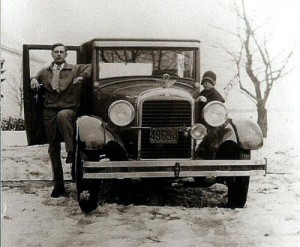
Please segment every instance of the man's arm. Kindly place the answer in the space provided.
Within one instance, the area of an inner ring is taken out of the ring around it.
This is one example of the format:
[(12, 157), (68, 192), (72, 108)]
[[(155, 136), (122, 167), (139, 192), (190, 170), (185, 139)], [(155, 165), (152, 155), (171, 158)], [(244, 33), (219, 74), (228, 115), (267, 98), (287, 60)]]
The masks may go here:
[(90, 64), (80, 64), (82, 65), (78, 65), (79, 76), (77, 77), (73, 80), (73, 84), (82, 83), (83, 81), (87, 81), (91, 76), (92, 69), (92, 65)]
[(87, 80), (91, 78), (92, 70), (92, 64), (82, 64), (84, 65), (80, 65), (79, 72), (80, 70), (80, 73), (83, 78), (83, 80)]
[(31, 78), (30, 81), (30, 85), (31, 89), (37, 91), (41, 85), (42, 84), (38, 81), (40, 81), (40, 78), (41, 70), (36, 76)]

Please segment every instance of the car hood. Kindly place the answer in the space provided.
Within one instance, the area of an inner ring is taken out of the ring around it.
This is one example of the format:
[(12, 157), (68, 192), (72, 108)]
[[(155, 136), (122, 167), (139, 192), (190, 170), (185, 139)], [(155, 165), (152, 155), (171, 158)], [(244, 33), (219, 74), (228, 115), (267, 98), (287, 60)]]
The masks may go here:
[(124, 99), (133, 103), (135, 102), (137, 98), (148, 92), (155, 91), (160, 91), (166, 89), (164, 88), (174, 89), (174, 91), (181, 91), (186, 93), (184, 94), (189, 94), (191, 97), (196, 98), (199, 96), (199, 91), (195, 89), (192, 85), (191, 81), (189, 81), (189, 84), (183, 81), (177, 80), (168, 80), (170, 81), (159, 79), (140, 78), (138, 79), (125, 79), (112, 82), (101, 86), (97, 89), (95, 91), (99, 98), (104, 98), (108, 99), (109, 98), (108, 102), (112, 102), (116, 100)]

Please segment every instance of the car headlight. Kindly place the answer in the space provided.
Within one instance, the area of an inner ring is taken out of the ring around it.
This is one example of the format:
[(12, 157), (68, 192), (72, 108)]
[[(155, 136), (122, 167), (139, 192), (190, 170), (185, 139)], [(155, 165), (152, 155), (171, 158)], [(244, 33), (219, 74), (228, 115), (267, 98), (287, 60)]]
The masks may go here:
[(216, 101), (212, 101), (205, 106), (203, 110), (202, 115), (204, 119), (207, 124), (213, 127), (217, 127), (222, 125), (227, 121), (228, 117), (228, 113), (226, 108), (224, 104), (220, 102)]
[(133, 107), (128, 101), (122, 100), (118, 100), (111, 104), (109, 108), (108, 113), (110, 120), (116, 125), (121, 126), (125, 126), (131, 123), (131, 122), (134, 118), (135, 112)]
[(190, 132), (193, 139), (199, 140), (203, 139), (206, 134), (207, 134), (207, 130), (205, 126), (201, 124), (198, 123), (196, 124), (191, 128), (191, 132)]

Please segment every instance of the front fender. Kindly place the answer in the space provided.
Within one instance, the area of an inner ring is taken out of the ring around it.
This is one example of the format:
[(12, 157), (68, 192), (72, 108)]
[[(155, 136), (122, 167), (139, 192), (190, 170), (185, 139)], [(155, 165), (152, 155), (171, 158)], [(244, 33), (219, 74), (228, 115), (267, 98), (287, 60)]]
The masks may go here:
[(77, 130), (77, 137), (82, 144), (83, 142), (85, 150), (98, 150), (104, 147), (109, 141), (113, 141), (114, 139), (113, 134), (105, 128), (105, 127), (102, 120), (98, 118), (94, 117), (87, 116), (83, 116), (78, 118), (76, 122)]
[(238, 145), (242, 148), (248, 150), (256, 150), (262, 147), (263, 145), (263, 135), (261, 130), (259, 126), (254, 122), (250, 120), (233, 120), (232, 119), (231, 124), (235, 132), (236, 132)]
[(197, 149), (196, 152), (199, 156), (205, 159), (212, 159), (219, 148), (223, 143), (228, 142), (232, 142), (237, 143), (237, 140), (235, 132), (233, 128), (230, 124), (226, 123), (228, 125), (217, 128), (214, 128), (210, 130), (208, 134), (204, 138)]
[(249, 120), (230, 120), (226, 126), (220, 128), (216, 128), (209, 132), (207, 136), (203, 140), (200, 144), (197, 150), (198, 155), (207, 159), (211, 159), (223, 143), (235, 143), (241, 148), (247, 150), (256, 150), (263, 146), (263, 138), (261, 130), (257, 124)]

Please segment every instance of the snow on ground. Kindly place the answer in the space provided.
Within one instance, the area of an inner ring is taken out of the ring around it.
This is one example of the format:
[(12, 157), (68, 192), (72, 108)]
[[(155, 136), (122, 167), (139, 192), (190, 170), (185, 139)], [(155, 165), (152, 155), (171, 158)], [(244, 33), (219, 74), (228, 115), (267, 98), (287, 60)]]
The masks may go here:
[[(103, 202), (96, 210), (89, 214), (83, 214), (77, 205), (75, 183), (67, 183), (68, 196), (57, 199), (50, 198), (52, 187), (51, 182), (2, 182), (2, 210), (1, 219), (2, 223), (1, 246), (8, 247), (32, 247), (39, 246), (48, 247), (79, 246), (144, 247), (157, 246), (166, 247), (221, 246), (299, 246), (300, 236), (300, 158), (299, 145), (295, 146), (294, 132), (288, 130), (281, 133), (275, 132), (268, 137), (263, 148), (257, 152), (253, 152), (253, 158), (268, 157), (269, 174), (265, 177), (251, 177), (248, 199), (245, 209), (230, 209), (222, 207), (226, 196), (226, 187), (218, 184), (199, 192), (199, 207), (189, 207), (180, 203), (186, 194), (182, 189), (177, 196), (172, 190), (170, 201), (165, 204), (156, 203), (161, 199), (156, 197), (142, 203), (136, 204), (134, 199), (125, 202), (119, 200)], [(27, 179), (51, 179), (51, 171), (47, 153), (47, 145), (35, 146), (27, 146), (25, 132), (2, 132), (2, 180)], [(65, 179), (70, 178), (70, 166), (64, 165)]]

